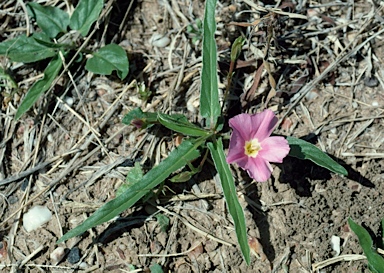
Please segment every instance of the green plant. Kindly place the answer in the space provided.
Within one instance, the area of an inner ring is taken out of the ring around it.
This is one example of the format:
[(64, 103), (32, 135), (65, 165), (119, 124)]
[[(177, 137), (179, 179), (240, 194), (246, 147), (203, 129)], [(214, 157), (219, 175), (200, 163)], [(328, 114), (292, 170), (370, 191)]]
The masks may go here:
[(191, 24), (187, 26), (187, 32), (191, 38), (192, 43), (195, 45), (199, 43), (203, 38), (203, 25), (201, 20), (197, 18), (195, 21), (195, 24)]
[[(357, 224), (350, 218), (349, 217), (348, 222), (348, 223), (353, 232), (357, 235), (360, 245), (363, 249), (364, 253), (367, 258), (368, 262), (368, 266), (371, 271), (375, 273), (380, 273), (384, 272), (384, 258), (380, 255), (377, 252), (377, 251), (374, 247), (373, 241), (367, 230), (361, 226)], [(384, 218), (381, 223), (382, 229), (384, 226)]]
[[(250, 264), (250, 248), (248, 243), (246, 223), (243, 210), (238, 199), (234, 180), (224, 152), (223, 135), (221, 131), (223, 127), (224, 115), (220, 105), (217, 76), (217, 51), (215, 39), (216, 24), (215, 19), (215, 11), (216, 1), (206, 1), (206, 5), (203, 29), (203, 66), (201, 76), (200, 113), (206, 124), (206, 127), (201, 127), (188, 121), (187, 117), (181, 114), (171, 114), (143, 112), (141, 109), (137, 108), (128, 113), (123, 120), (123, 124), (133, 125), (141, 129), (146, 129), (156, 123), (185, 136), (182, 143), (170, 153), (166, 159), (143, 175), (139, 174), (140, 181), (129, 185), (113, 199), (100, 208), (80, 225), (71, 230), (58, 240), (59, 243), (81, 234), (90, 228), (108, 221), (123, 211), (129, 208), (180, 169), (189, 166), (190, 171), (184, 170), (182, 177), (176, 177), (175, 181), (181, 181), (189, 178), (204, 167), (203, 164), (209, 151), (215, 167), (219, 175), (227, 206), (233, 220), (239, 245), (246, 263)], [(311, 144), (294, 138), (288, 138), (288, 143), (294, 147), (291, 155), (304, 159), (309, 159), (320, 165), (340, 174), (347, 175), (346, 170), (317, 148)], [(233, 48), (232, 56), (237, 57), (242, 43), (240, 39)], [(204, 155), (199, 167), (192, 167), (191, 162), (202, 155)]]
[[(79, 34), (83, 36), (88, 35), (91, 27), (97, 20), (103, 7), (104, 0), (80, 0), (71, 16), (66, 12), (56, 7), (48, 6), (43, 6), (37, 3), (31, 2), (27, 4), (28, 12), (30, 16), (34, 18), (37, 24), (42, 31), (29, 36), (21, 35), (15, 38), (0, 43), (0, 55), (4, 55), (14, 62), (30, 63), (40, 61), (51, 58), (44, 72), (44, 77), (35, 82), (29, 90), (16, 112), (15, 119), (19, 119), (38, 99), (38, 98), (50, 88), (62, 69), (65, 59), (69, 57), (71, 51), (78, 51), (76, 44)], [(80, 54), (91, 54), (91, 58), (87, 59), (85, 67), (88, 71), (99, 74), (106, 75), (110, 75), (115, 69), (120, 79), (124, 79), (127, 76), (129, 67), (126, 52), (119, 46), (115, 44), (109, 44), (94, 52), (85, 49), (80, 49)], [(68, 32), (68, 26), (72, 31)]]

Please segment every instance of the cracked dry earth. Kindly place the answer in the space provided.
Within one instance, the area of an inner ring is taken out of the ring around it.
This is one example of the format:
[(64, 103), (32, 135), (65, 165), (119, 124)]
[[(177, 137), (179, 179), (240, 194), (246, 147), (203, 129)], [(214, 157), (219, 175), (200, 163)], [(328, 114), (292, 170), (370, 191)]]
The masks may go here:
[[(347, 223), (349, 216), (374, 234), (380, 234), (380, 223), (383, 216), (384, 175), (383, 144), (384, 90), (383, 7), (380, 1), (251, 1), (247, 0), (218, 1), (216, 16), (220, 90), (224, 90), (230, 61), (230, 45), (241, 34), (247, 39), (236, 65), (226, 119), (242, 112), (255, 113), (266, 107), (272, 109), (281, 121), (275, 133), (302, 138), (317, 145), (347, 169), (349, 176), (341, 177), (311, 163), (287, 157), (282, 164), (275, 165), (271, 179), (265, 183), (257, 183), (236, 167), (231, 166), (239, 198), (245, 212), (248, 234), (253, 251), (250, 266), (245, 265), (238, 247), (233, 224), (226, 207), (217, 173), (209, 164), (188, 182), (176, 184), (168, 182), (155, 198), (138, 203), (115, 220), (96, 227), (60, 245), (64, 250), (64, 258), (59, 261), (52, 255), (62, 234), (75, 227), (106, 202), (114, 198), (128, 171), (138, 162), (146, 170), (162, 161), (176, 144), (178, 138), (172, 132), (156, 126), (144, 132), (121, 123), (124, 114), (138, 106), (144, 110), (186, 114), (193, 122), (200, 122), (198, 114), (201, 61), (201, 40), (192, 44), (193, 34), (186, 30), (204, 16), (204, 0), (165, 0), (117, 1), (106, 1), (105, 7), (113, 7), (95, 26), (98, 30), (88, 41), (87, 47), (95, 51), (101, 44), (118, 43), (126, 50), (130, 61), (130, 75), (122, 82), (115, 76), (97, 76), (85, 71), (82, 66), (64, 73), (52, 92), (41, 98), (33, 108), (17, 122), (12, 117), (29, 87), (44, 68), (38, 64), (13, 64), (2, 55), (0, 64), (11, 70), (20, 87), (15, 94), (5, 86), (0, 87), (2, 103), (0, 118), (0, 267), (2, 272), (150, 272), (151, 265), (158, 264), (167, 272), (369, 272), (361, 247)], [(8, 0), (0, 4), (1, 41), (25, 32), (27, 24), (21, 2)], [(42, 205), (54, 214), (50, 221), (36, 230), (28, 232), (23, 228), (22, 217), (32, 206)], [(271, 94), (267, 71), (263, 66), (263, 58), (270, 63), (270, 72), (276, 82), (276, 94)], [(142, 84), (152, 92), (146, 102), (140, 98), (137, 87)], [(166, 216), (170, 220), (168, 229), (162, 230), (158, 215)], [(66, 7), (58, 1), (39, 1), (39, 4)], [(58, 98), (74, 100), (69, 109), (63, 105)], [(332, 238), (341, 243), (331, 246)], [(31, 19), (31, 29), (37, 27)]]

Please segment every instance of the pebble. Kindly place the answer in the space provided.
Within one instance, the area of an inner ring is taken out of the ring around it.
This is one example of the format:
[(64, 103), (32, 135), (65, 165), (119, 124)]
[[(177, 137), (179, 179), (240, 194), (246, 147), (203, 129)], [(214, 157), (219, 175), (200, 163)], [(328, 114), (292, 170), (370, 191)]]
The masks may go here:
[(379, 82), (377, 78), (372, 76), (370, 77), (366, 77), (364, 80), (364, 85), (368, 87), (377, 87), (379, 84)]
[(13, 204), (17, 203), (19, 199), (17, 198), (19, 197), (14, 196), (10, 196), (8, 199), (9, 204)]
[(79, 265), (79, 269), (83, 269), (83, 270), (88, 268), (89, 267), (87, 263), (85, 262), (81, 262)]
[(340, 237), (333, 235), (332, 234), (331, 241), (331, 247), (336, 253), (335, 257), (336, 256), (339, 256), (340, 252)]
[(74, 103), (74, 101), (73, 97), (66, 96), (64, 97), (64, 101), (68, 106), (72, 107)]
[(61, 261), (65, 255), (65, 251), (64, 247), (57, 247), (55, 250), (54, 249), (50, 255), (50, 259), (54, 262), (52, 263), (57, 263)]
[(170, 38), (166, 36), (161, 35), (161, 34), (156, 33), (154, 34), (153, 34), (150, 40), (151, 44), (156, 47), (163, 48), (170, 44)]
[(68, 255), (67, 260), (69, 263), (74, 264), (78, 262), (79, 262), (80, 258), (81, 258), (80, 255), (80, 251), (78, 247), (75, 247), (71, 249)]
[(28, 212), (24, 214), (23, 219), (23, 226), (27, 232), (29, 232), (37, 229), (43, 225), (44, 224), (50, 221), (52, 217), (52, 214), (48, 208), (44, 206), (38, 206), (35, 206), (28, 211)]
[(7, 248), (7, 242), (5, 241), (0, 241), (0, 260), (5, 259), (7, 256), (8, 251)]
[(22, 183), (20, 188), (23, 192), (27, 189), (29, 182), (29, 180), (25, 178)]

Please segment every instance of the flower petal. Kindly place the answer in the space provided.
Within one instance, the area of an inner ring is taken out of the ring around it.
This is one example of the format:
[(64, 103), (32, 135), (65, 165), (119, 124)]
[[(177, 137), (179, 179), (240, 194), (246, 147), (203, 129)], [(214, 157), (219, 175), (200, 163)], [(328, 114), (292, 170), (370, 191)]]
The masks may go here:
[(244, 148), (245, 142), (240, 133), (237, 129), (234, 129), (232, 133), (230, 141), (228, 154), (226, 159), (228, 163), (231, 163), (239, 161), (242, 157), (247, 157), (244, 152)]
[(247, 171), (250, 177), (259, 182), (263, 182), (267, 181), (270, 177), (273, 169), (269, 162), (265, 160), (261, 157), (256, 157), (258, 158), (249, 158), (248, 163), (245, 168)]
[(252, 124), (253, 129), (252, 132), (251, 138), (257, 138), (260, 142), (271, 135), (272, 131), (273, 131), (278, 120), (274, 113), (270, 110), (268, 109), (260, 113), (251, 116)]
[(284, 137), (274, 136), (275, 137), (270, 137), (263, 140), (261, 144), (262, 148), (259, 152), (258, 156), (262, 157), (265, 160), (269, 162), (281, 163), (285, 157), (286, 157), (290, 150), (290, 148), (288, 144), (288, 142)]
[[(232, 132), (239, 132), (240, 135), (244, 142), (250, 140), (251, 138), (251, 134), (253, 126), (254, 127), (252, 119), (252, 115), (248, 114), (239, 114), (229, 120), (229, 124), (232, 129), (235, 130)], [(232, 138), (231, 136), (231, 140), (232, 142)]]

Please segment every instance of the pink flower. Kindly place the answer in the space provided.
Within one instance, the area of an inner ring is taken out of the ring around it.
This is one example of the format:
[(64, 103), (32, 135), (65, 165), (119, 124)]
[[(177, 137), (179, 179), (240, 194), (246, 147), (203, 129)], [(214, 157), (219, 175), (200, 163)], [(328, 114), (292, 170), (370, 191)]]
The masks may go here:
[(272, 167), (269, 162), (281, 163), (283, 159), (288, 153), (290, 149), (287, 141), (284, 137), (274, 136), (270, 136), (277, 122), (277, 118), (271, 110), (266, 110), (261, 113), (252, 115), (248, 114), (240, 114), (230, 119), (229, 124), (233, 131), (230, 141), (228, 155), (226, 160), (228, 163), (232, 163), (236, 162), (241, 168), (247, 171), (251, 178), (259, 182), (264, 182), (270, 178), (272, 171)]

